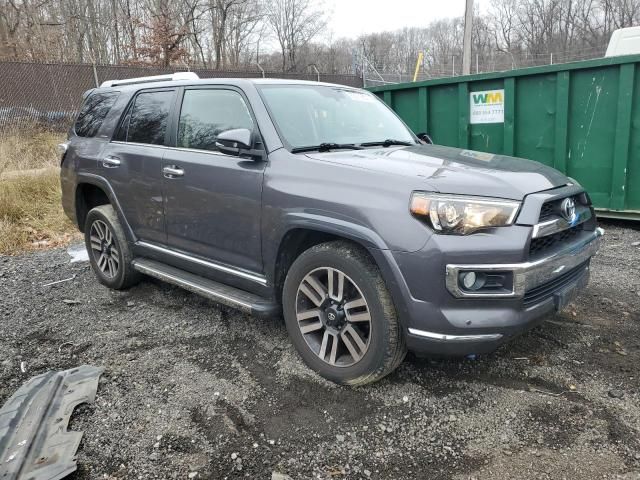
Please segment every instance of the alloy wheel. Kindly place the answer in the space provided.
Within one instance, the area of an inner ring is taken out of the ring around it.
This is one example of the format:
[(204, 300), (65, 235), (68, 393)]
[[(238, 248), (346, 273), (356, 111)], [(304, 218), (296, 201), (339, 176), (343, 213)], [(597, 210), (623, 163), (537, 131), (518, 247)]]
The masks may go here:
[(96, 220), (91, 224), (90, 237), (91, 251), (97, 266), (101, 273), (108, 278), (114, 278), (118, 273), (120, 262), (119, 252), (113, 234), (105, 222), (101, 220)]
[(323, 267), (312, 271), (305, 276), (299, 285), (296, 297), (296, 316), (299, 328), (309, 348), (324, 362), (337, 367), (349, 367), (359, 362), (365, 355), (369, 347), (372, 327), (370, 309), (364, 296), (354, 281), (343, 272), (335, 268)]

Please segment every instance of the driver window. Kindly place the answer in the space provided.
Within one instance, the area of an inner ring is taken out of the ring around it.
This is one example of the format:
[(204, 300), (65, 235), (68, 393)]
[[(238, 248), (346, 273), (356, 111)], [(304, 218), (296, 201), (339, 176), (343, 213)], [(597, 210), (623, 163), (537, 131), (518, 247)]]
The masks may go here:
[(184, 94), (178, 129), (178, 147), (211, 151), (217, 151), (215, 144), (218, 134), (228, 130), (242, 128), (253, 130), (253, 121), (248, 109), (241, 95), (237, 91), (218, 89), (203, 89), (201, 90), (186, 90)]

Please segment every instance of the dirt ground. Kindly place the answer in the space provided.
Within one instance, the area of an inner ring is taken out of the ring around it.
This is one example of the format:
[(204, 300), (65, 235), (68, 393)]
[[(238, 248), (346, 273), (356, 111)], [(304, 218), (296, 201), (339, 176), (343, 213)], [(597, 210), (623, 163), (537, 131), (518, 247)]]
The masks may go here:
[[(15, 257), (0, 257), (0, 405), (32, 375), (87, 364), (105, 367), (95, 405), (78, 407), (70, 428), (84, 431), (75, 479), (270, 478), (319, 479), (434, 479), (507, 478), (566, 479), (640, 478), (640, 225), (603, 223), (607, 231), (605, 246), (593, 263), (591, 284), (567, 311), (549, 318), (539, 327), (492, 354), (477, 359), (431, 360), (408, 357), (398, 371), (375, 385), (357, 388), (337, 387), (307, 370), (289, 344), (282, 320), (261, 321), (222, 307), (177, 288), (149, 280), (124, 293), (110, 291), (98, 284), (86, 263), (70, 263), (65, 248)], [(68, 281), (49, 286), (43, 284), (73, 277)]]

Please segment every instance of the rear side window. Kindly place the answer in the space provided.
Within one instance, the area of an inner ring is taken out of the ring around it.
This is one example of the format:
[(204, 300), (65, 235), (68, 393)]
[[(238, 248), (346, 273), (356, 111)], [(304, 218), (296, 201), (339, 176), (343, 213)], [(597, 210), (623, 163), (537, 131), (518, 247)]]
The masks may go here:
[(185, 90), (178, 129), (178, 147), (214, 151), (218, 150), (215, 144), (218, 135), (224, 131), (241, 128), (253, 130), (253, 121), (243, 97), (236, 91), (220, 89), (205, 89), (201, 90)]
[(151, 144), (160, 145), (164, 144), (165, 137), (170, 110), (173, 99), (174, 91), (159, 91), (155, 92), (144, 92), (137, 95), (132, 106), (125, 115), (124, 119), (116, 138), (118, 140), (137, 143)]
[(82, 107), (75, 124), (74, 129), (76, 135), (82, 137), (93, 137), (97, 134), (99, 129), (118, 96), (119, 92), (108, 92), (106, 93), (93, 93), (86, 99)]

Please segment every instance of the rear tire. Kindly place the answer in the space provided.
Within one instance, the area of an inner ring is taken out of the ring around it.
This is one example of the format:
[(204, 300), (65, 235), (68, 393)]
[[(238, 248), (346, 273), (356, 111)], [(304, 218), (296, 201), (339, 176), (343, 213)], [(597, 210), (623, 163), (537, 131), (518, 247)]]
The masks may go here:
[(92, 268), (99, 282), (110, 288), (118, 290), (129, 288), (140, 281), (141, 275), (132, 268), (133, 255), (115, 211), (111, 205), (102, 205), (91, 209), (87, 215), (84, 230), (86, 247)]
[(345, 241), (335, 241), (314, 246), (300, 255), (293, 263), (285, 280), (283, 292), (283, 310), (286, 324), (292, 342), (304, 361), (310, 368), (329, 380), (339, 384), (360, 385), (375, 382), (392, 372), (403, 361), (407, 350), (402, 330), (390, 295), (376, 265), (364, 249)]

